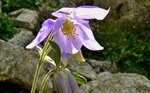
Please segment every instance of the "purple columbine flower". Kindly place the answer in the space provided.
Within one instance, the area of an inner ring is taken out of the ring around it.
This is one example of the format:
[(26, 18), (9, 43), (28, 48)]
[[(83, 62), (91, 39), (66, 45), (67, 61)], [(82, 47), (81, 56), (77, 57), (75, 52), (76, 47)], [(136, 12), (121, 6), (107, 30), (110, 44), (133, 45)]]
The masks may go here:
[(99, 45), (99, 44), (95, 39), (90, 27), (89, 22), (90, 21), (84, 19), (92, 19), (103, 20), (108, 13), (110, 9), (106, 10), (95, 6), (81, 6), (76, 8), (71, 8), (65, 7), (60, 9), (55, 12), (54, 12), (51, 14), (57, 17), (59, 17), (55, 20), (51, 19), (47, 19), (43, 24), (42, 27), (36, 37), (26, 48), (32, 48), (34, 47), (44, 40), (49, 34), (52, 30), (53, 28), (54, 30), (54, 40), (60, 47), (62, 52), (67, 53), (74, 54), (78, 52), (81, 49), (82, 45), (91, 50), (102, 50), (103, 48), (103, 47)]

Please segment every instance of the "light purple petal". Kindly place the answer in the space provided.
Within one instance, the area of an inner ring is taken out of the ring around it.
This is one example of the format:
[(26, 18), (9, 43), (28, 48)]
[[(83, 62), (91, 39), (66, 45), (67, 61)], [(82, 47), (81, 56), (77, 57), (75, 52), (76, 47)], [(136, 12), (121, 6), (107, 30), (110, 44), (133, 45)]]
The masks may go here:
[(83, 6), (76, 7), (79, 8), (100, 8), (96, 6), (87, 6), (83, 5)]
[(91, 50), (102, 50), (105, 49), (101, 46), (99, 44), (96, 40), (92, 39), (94, 40), (90, 39), (88, 40), (81, 40), (83, 41), (83, 45), (87, 48)]
[(52, 15), (58, 17), (62, 17), (63, 14), (68, 15), (71, 13), (73, 13), (73, 10), (76, 8), (65, 7), (63, 8), (62, 8), (58, 10), (57, 11), (52, 13)]
[(76, 13), (73, 14), (74, 20), (75, 20), (80, 23), (89, 23), (89, 21), (82, 19), (76, 16)]
[(86, 33), (86, 37), (88, 37), (88, 40), (87, 38), (83, 38), (83, 37), (84, 36), (80, 37), (80, 39), (85, 47), (91, 50), (102, 50), (103, 49), (102, 45), (101, 47), (97, 41), (96, 41), (92, 32), (89, 25), (87, 24), (83, 25), (83, 24), (78, 25), (81, 27), (79, 28), (80, 30), (81, 31), (85, 33)]
[(82, 28), (81, 29), (80, 23), (76, 23), (78, 24), (74, 24), (77, 30), (76, 33), (80, 35), (78, 37), (85, 39), (83, 40), (88, 40), (89, 38), (89, 37)]
[(49, 34), (53, 28), (55, 23), (55, 20), (51, 19), (48, 19), (45, 21), (44, 22), (42, 25), (42, 27), (38, 33), (36, 37), (30, 44), (25, 47), (29, 49), (33, 48), (44, 40)]
[(65, 36), (64, 35), (64, 39), (65, 51), (67, 53), (73, 53), (74, 51), (73, 50), (73, 46), (71, 42), (71, 38), (72, 39), (71, 37), (68, 41), (68, 38)]
[(54, 36), (54, 41), (58, 44), (61, 49), (61, 51), (65, 51), (66, 47), (65, 49), (64, 36), (61, 30), (59, 30)]
[(82, 42), (78, 36), (77, 35), (75, 40), (73, 39), (72, 38), (73, 49), (72, 54), (74, 54), (78, 52), (81, 48), (82, 46)]
[(68, 41), (68, 37), (65, 36), (64, 38), (65, 48), (65, 52), (67, 53), (74, 54), (78, 52), (82, 46), (82, 43), (80, 39), (78, 38), (80, 37), (76, 37), (75, 41), (71, 36), (69, 40)]
[(81, 6), (79, 7), (78, 7), (74, 10), (76, 14), (76, 16), (80, 17), (78, 18), (87, 19), (92, 19), (103, 20), (108, 13), (110, 9), (110, 8), (107, 10), (104, 9), (99, 7), (91, 6)]
[(76, 37), (75, 41), (74, 39), (72, 39), (72, 43), (75, 49), (78, 51), (80, 50), (82, 46), (82, 42), (79, 37)]
[(69, 53), (74, 54), (78, 52), (82, 46), (82, 43), (78, 36), (77, 36), (75, 40), (71, 37), (70, 37), (69, 41), (67, 36), (66, 38), (66, 35), (63, 34), (61, 30), (59, 30), (59, 32), (54, 35), (54, 39), (57, 44), (59, 45), (62, 51), (65, 51), (65, 53)]
[(63, 34), (61, 30), (58, 31), (60, 32), (58, 32), (54, 35), (54, 39), (55, 41), (60, 47), (62, 51), (65, 51), (65, 53), (72, 53), (73, 45), (72, 47), (71, 40), (67, 40), (69, 39)]
[(61, 27), (66, 19), (67, 18), (61, 17), (59, 17), (56, 21), (55, 25), (54, 34), (58, 32)]

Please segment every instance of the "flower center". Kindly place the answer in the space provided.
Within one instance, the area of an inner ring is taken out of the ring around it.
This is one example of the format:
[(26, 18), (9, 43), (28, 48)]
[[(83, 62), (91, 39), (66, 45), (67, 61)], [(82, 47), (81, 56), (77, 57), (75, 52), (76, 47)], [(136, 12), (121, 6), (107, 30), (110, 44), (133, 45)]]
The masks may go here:
[(66, 35), (67, 38), (68, 36), (68, 41), (71, 37), (75, 40), (76, 39), (76, 35), (80, 35), (75, 33), (76, 32), (76, 28), (73, 23), (73, 22), (70, 21), (72, 20), (66, 19), (63, 24), (61, 28), (61, 32), (62, 31), (64, 35)]

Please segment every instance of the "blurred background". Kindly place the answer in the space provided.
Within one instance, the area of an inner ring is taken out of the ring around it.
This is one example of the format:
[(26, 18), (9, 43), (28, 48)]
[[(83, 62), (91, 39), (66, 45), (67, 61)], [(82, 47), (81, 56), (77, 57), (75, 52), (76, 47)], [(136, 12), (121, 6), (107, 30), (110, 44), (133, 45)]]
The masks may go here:
[[(135, 73), (146, 76), (150, 80), (150, 1), (148, 0), (0, 0), (0, 39), (6, 42), (10, 40), (23, 30), (19, 28), (24, 28), (30, 30), (35, 37), (39, 30), (43, 21), (49, 18), (57, 19), (51, 15), (52, 12), (62, 7), (77, 7), (83, 5), (91, 5), (98, 6), (105, 9), (111, 8), (109, 13), (105, 19), (100, 21), (96, 20), (90, 20), (90, 25), (97, 41), (105, 48), (101, 51), (91, 51), (82, 46), (82, 52), (85, 59), (92, 59), (100, 61), (110, 61), (112, 65), (115, 65), (115, 73), (119, 72), (126, 73)], [(28, 14), (26, 13), (33, 14), (32, 16), (25, 15), (23, 18), (17, 15)], [(1, 81), (0, 85), (1, 87), (5, 84)], [(3, 78), (0, 73), (0, 82)], [(12, 93), (18, 93), (16, 92), (9, 92)], [(19, 92), (22, 93), (27, 93), (25, 92)], [(24, 44), (30, 43), (29, 42)], [(27, 91), (26, 89), (23, 90)], [(1, 67), (0, 70), (1, 72)]]

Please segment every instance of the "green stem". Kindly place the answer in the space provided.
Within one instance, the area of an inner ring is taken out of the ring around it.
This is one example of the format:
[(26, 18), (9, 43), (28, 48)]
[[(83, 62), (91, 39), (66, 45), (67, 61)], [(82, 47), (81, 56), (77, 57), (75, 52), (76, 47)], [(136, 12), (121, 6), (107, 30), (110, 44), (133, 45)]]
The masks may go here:
[(42, 64), (42, 62), (41, 60), (37, 66), (36, 72), (34, 78), (33, 85), (32, 86), (31, 93), (35, 93), (36, 84), (38, 79), (39, 72)]
[(49, 40), (51, 40), (54, 30), (55, 29), (53, 29), (48, 38), (43, 49), (43, 50), (40, 60), (43, 60), (43, 57), (45, 57), (44, 54), (46, 50), (49, 43), (48, 44)]
[(33, 82), (32, 86), (31, 93), (35, 93), (36, 86), (38, 78), (39, 72), (43, 62), (44, 62), (44, 54), (48, 46), (49, 41), (48, 43), (48, 41), (52, 39), (52, 34), (53, 36), (54, 29), (53, 29), (48, 38), (44, 46), (42, 54), (40, 58), (40, 60), (37, 66), (36, 71)]
[(51, 70), (47, 73), (42, 82), (41, 89), (40, 87), (40, 92), (38, 93), (42, 93), (43, 90), (46, 82), (50, 75), (54, 72), (55, 72), (55, 69), (54, 69), (52, 70)]
[(47, 50), (44, 55), (44, 57), (51, 51), (52, 47), (50, 46)]

